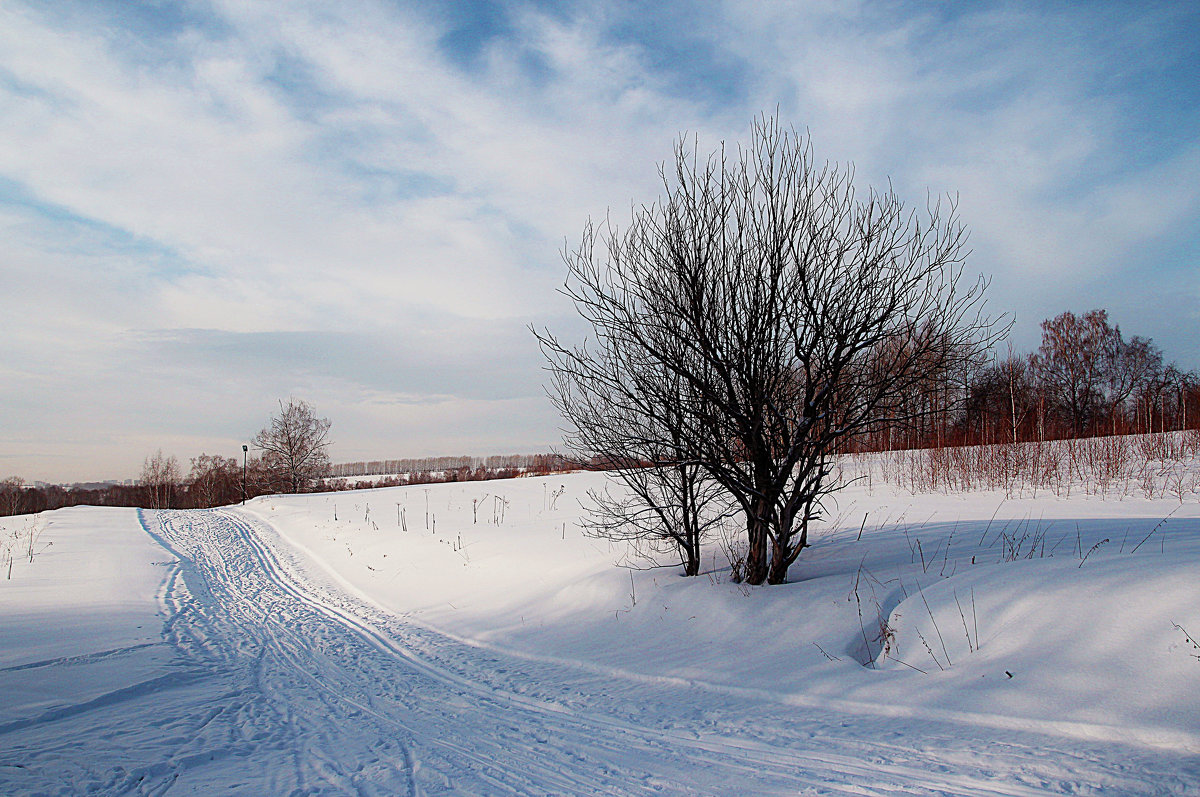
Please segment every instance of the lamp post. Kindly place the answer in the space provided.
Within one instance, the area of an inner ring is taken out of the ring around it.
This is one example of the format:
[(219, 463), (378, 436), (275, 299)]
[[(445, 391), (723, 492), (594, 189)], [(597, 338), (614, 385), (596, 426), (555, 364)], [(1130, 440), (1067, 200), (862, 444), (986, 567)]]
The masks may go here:
[(243, 453), (243, 469), (242, 492), (242, 503), (244, 506), (246, 499), (246, 486), (247, 468), (248, 446), (244, 444), (242, 445)]

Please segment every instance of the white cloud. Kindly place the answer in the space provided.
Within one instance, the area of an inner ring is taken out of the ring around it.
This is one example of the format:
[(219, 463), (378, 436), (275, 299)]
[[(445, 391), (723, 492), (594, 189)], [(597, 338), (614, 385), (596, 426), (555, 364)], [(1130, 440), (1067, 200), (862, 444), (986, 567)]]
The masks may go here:
[[(236, 3), (222, 8), (233, 34), (212, 39), (189, 33), (168, 43), (172, 56), (166, 68), (125, 57), (118, 39), (102, 28), (63, 32), (35, 14), (8, 11), (0, 38), (0, 66), (37, 90), (3, 97), (7, 113), (0, 123), (0, 173), (22, 186), (49, 217), (40, 224), (84, 230), (76, 255), (48, 253), (44, 236), (27, 235), (7, 252), (3, 268), (51, 277), (23, 297), (27, 320), (39, 317), (52, 333), (22, 336), (18, 349), (32, 362), (55, 365), (45, 385), (10, 381), (2, 398), (12, 403), (37, 394), (40, 410), (26, 413), (24, 427), (48, 438), (74, 434), (70, 414), (100, 428), (139, 424), (164, 431), (185, 416), (212, 416), (203, 407), (253, 403), (269, 408), (274, 393), (303, 387), (350, 413), (348, 426), (363, 412), (350, 382), (332, 393), (320, 380), (281, 379), (268, 362), (230, 382), (213, 362), (193, 362), (182, 349), (178, 369), (143, 359), (128, 337), (139, 330), (203, 328), (244, 332), (365, 330), (377, 335), (420, 336), (422, 319), (437, 316), (526, 319), (563, 309), (555, 298), (561, 236), (576, 234), (586, 214), (626, 202), (654, 183), (652, 165), (662, 154), (668, 115), (686, 103), (655, 95), (629, 51), (600, 45), (583, 27), (569, 28), (532, 15), (522, 22), (563, 78), (544, 90), (520, 91), (508, 54), (498, 49), (488, 55), (494, 75), (481, 83), (448, 66), (436, 51), (434, 31), (375, 3), (357, 3), (329, 12), (298, 4), (268, 12)], [(482, 429), (459, 412), (489, 416), (480, 398), (464, 404), (431, 391), (422, 413), (405, 412), (390, 425), (395, 455), (472, 428), (484, 447), (513, 436)], [(268, 79), (276, 52), (299, 57), (332, 103), (295, 108)], [(503, 429), (542, 429), (523, 438), (532, 445), (546, 442), (551, 413), (522, 398), (520, 418), (507, 418)], [(433, 188), (376, 197), (364, 172), (432, 181)], [(88, 374), (101, 399), (79, 413), (65, 396)], [(130, 238), (126, 250), (114, 250), (96, 224)], [(433, 340), (452, 371), (464, 354)], [(529, 362), (533, 339), (522, 330), (521, 362)], [(30, 476), (48, 475), (29, 449)], [(621, 87), (592, 98), (614, 80)], [(126, 466), (141, 458), (114, 454)], [(229, 427), (245, 421), (226, 411)], [(15, 444), (17, 429), (0, 430)], [(62, 467), (56, 455), (45, 466)]]

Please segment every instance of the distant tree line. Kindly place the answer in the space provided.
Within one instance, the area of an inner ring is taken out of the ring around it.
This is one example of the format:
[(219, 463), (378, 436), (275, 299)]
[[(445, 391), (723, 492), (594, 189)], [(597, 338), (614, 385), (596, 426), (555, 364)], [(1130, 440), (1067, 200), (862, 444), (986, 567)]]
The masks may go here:
[[(37, 484), (28, 486), (20, 477), (11, 477), (0, 483), (0, 515), (25, 514), (78, 505), (141, 507), (148, 508), (204, 508), (235, 503), (242, 499), (243, 469), (241, 460), (203, 453), (193, 459), (190, 471), (184, 475), (175, 456), (164, 456), (160, 451), (147, 458), (140, 478), (133, 484), (90, 485), (86, 486)], [(246, 475), (247, 497), (280, 491), (282, 484), (258, 456), (247, 460)]]
[(0, 514), (23, 514), (76, 505), (133, 506), (157, 509), (179, 509), (202, 508), (231, 504), (258, 495), (280, 492), (300, 492), (315, 487), (329, 471), (328, 444), (329, 419), (317, 416), (310, 404), (291, 398), (286, 405), (280, 400), (280, 412), (251, 440), (257, 456), (244, 456), (242, 463), (233, 457), (204, 453), (192, 459), (190, 471), (185, 476), (176, 457), (164, 455), (161, 449), (145, 459), (137, 484), (78, 487), (55, 485), (26, 485), (20, 477), (12, 477), (0, 483)]
[[(87, 486), (29, 484), (15, 476), (0, 481), (0, 516), (32, 513), (71, 506), (84, 505), (182, 509), (205, 508), (235, 504), (242, 500), (242, 462), (235, 458), (205, 453), (191, 459), (191, 468), (185, 475), (174, 456), (164, 456), (160, 450), (148, 458), (136, 484), (91, 485)], [(603, 468), (599, 463), (577, 463), (555, 454), (519, 454), (482, 457), (443, 457), (378, 461), (391, 463), (388, 469), (369, 470), (362, 466), (375, 463), (348, 463), (332, 466), (329, 475), (302, 486), (303, 492), (330, 492), (357, 488), (357, 484), (338, 474), (385, 477), (371, 480), (373, 487), (498, 479), (559, 472), (580, 467)], [(268, 465), (262, 457), (254, 456), (246, 461), (246, 498), (292, 491), (292, 481)]]
[(377, 486), (480, 480), (559, 472), (578, 466), (556, 454), (527, 454), (396, 459), (332, 465), (328, 457), (330, 419), (319, 417), (312, 406), (302, 400), (279, 401), (279, 413), (249, 442), (255, 456), (233, 457), (204, 453), (191, 459), (190, 468), (185, 474), (177, 458), (163, 454), (161, 449), (146, 458), (137, 483), (75, 486), (31, 484), (16, 476), (0, 481), (0, 515), (26, 514), (76, 505), (131, 506), (158, 509), (192, 509), (229, 505), (264, 494), (353, 490), (357, 485), (345, 477), (358, 476), (385, 476), (370, 483)]
[(1095, 309), (1078, 316), (1068, 311), (1041, 323), (1042, 341), (1037, 351), (1022, 354), (1009, 347), (1005, 354), (986, 349), (963, 361), (958, 372), (932, 372), (910, 392), (900, 414), (909, 419), (906, 423), (887, 424), (847, 441), (846, 450), (888, 450), (980, 444), (1015, 443), (1200, 428), (1200, 375), (1166, 362), (1162, 351), (1150, 338), (1126, 335), (1110, 322), (1107, 310)]
[(516, 474), (524, 473), (537, 474), (560, 472), (573, 464), (559, 454), (535, 454), (496, 455), (484, 457), (460, 456), (449, 456), (350, 462), (332, 465), (329, 472), (330, 477), (379, 476), (413, 476), (455, 472), (460, 475), (464, 473), (510, 471)]
[(185, 473), (176, 457), (157, 451), (146, 458), (137, 483), (82, 486), (31, 484), (16, 476), (0, 481), (0, 515), (26, 514), (76, 505), (125, 506), (159, 509), (192, 509), (229, 505), (264, 494), (350, 490), (357, 485), (342, 477), (386, 475), (391, 477), (371, 480), (377, 486), (492, 479), (555, 472), (574, 466), (563, 457), (551, 454), (525, 454), (482, 457), (441, 457), (387, 460), (331, 465), (327, 456), (329, 419), (318, 417), (308, 403), (294, 399), (280, 406), (280, 412), (250, 441), (257, 455), (238, 458), (205, 453), (191, 459), (189, 470)]

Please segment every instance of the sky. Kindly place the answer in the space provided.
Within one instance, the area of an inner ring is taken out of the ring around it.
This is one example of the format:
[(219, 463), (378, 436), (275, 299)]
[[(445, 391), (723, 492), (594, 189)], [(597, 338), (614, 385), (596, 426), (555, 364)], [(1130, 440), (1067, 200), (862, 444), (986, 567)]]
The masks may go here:
[(562, 294), (562, 248), (577, 242), (588, 218), (621, 217), (660, 194), (657, 171), (682, 133), (707, 150), (747, 139), (753, 118), (764, 110), (809, 133), (819, 159), (854, 164), (858, 189), (887, 184), (916, 207), (930, 196), (953, 195), (972, 238), (967, 271), (990, 276), (989, 310), (1012, 313), (1015, 348), (1036, 348), (1042, 318), (1104, 306), (1125, 333), (1149, 336), (1180, 366), (1200, 368), (1200, 11), (1196, 3), (616, 2), (184, 1), (7, 1), (0, 15), (0, 474), (56, 482), (133, 478), (156, 449), (188, 462), (201, 452), (234, 457), (288, 397), (302, 398), (332, 420), (333, 461), (548, 450), (560, 440), (559, 421), (544, 393), (542, 359), (529, 324), (579, 340), (585, 333)]

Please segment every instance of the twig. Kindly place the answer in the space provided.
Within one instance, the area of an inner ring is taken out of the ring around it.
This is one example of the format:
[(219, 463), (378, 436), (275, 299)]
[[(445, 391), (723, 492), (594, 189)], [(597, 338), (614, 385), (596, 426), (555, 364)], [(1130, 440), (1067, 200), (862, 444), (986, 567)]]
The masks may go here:
[(1176, 507), (1159, 521), (1151, 530), (1131, 551), (1133, 553), (1157, 531), (1160, 526), (1177, 511), (1179, 507)]
[(967, 639), (970, 652), (974, 652), (974, 648), (965, 619), (965, 614), (957, 597), (956, 590), (953, 593), (956, 604), (958, 608), (964, 629), (964, 633)]
[(993, 513), (986, 526), (979, 542), (979, 547), (982, 547), (987, 534), (993, 521), (998, 513), (999, 509), (1003, 506), (1004, 502), (1003, 499)]
[(918, 637), (931, 657), (939, 667), (940, 671), (945, 669), (936, 657), (927, 641), (918, 629), (915, 629)]
[(1081, 560), (1077, 568), (1081, 568), (1091, 554), (1093, 552), (1103, 545), (1109, 542), (1109, 538), (1105, 538), (1094, 545)]
[(900, 659), (890, 655), (889, 654), (886, 658), (901, 664), (923, 674), (928, 674), (927, 671), (923, 670), (912, 665)]
[[(1194, 649), (1200, 651), (1200, 644), (1179, 624), (1172, 622), (1172, 625), (1184, 634), (1186, 640), (1192, 645)], [(1200, 654), (1187, 654), (1190, 656), (1199, 660), (1200, 660)]]
[(975, 634), (975, 648), (977, 652), (980, 648), (979, 637), (973, 587), (971, 589), (971, 601), (973, 618), (973, 622)]
[[(857, 584), (857, 579), (854, 590), (854, 597), (856, 604), (858, 617), (860, 625), (860, 629), (866, 650), (866, 654), (871, 664), (873, 669), (877, 667), (874, 662), (874, 654), (872, 653), (870, 644), (865, 629), (862, 612), (861, 603), (858, 593)], [(861, 572), (861, 564), (860, 566), (860, 574)]]
[(947, 660), (947, 664), (952, 666), (952, 662), (950, 658), (938, 626), (926, 599), (922, 588), (920, 592), (921, 597), (937, 633), (940, 643)]

